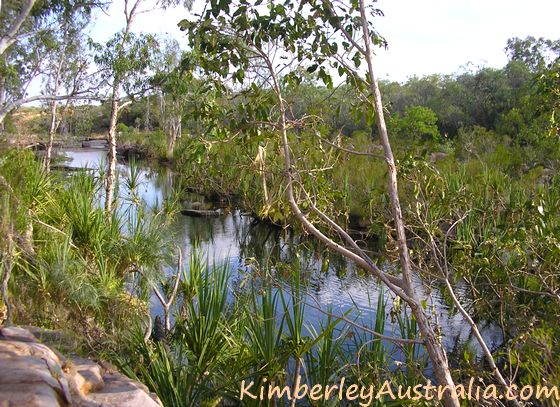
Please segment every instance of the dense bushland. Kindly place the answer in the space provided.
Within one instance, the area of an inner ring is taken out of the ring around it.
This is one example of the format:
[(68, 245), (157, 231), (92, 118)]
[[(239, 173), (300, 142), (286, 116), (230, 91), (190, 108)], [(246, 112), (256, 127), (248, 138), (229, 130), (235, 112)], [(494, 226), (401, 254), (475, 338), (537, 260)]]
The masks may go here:
[[(416, 263), (426, 272), (444, 270), (453, 282), (466, 284), (468, 295), (463, 299), (472, 301), (470, 311), (476, 321), (496, 320), (503, 331), (504, 343), (493, 355), (503, 369), (517, 372), (518, 383), (536, 383), (544, 377), (557, 384), (559, 376), (556, 366), (559, 302), (557, 265), (558, 257), (558, 165), (559, 153), (557, 115), (558, 58), (533, 64), (520, 49), (522, 41), (513, 40), (507, 45), (511, 60), (504, 69), (484, 69), (451, 77), (413, 78), (405, 84), (382, 84), (390, 115), (389, 128), (398, 162), (406, 221)], [(313, 194), (315, 205), (350, 228), (365, 230), (389, 258), (394, 251), (395, 239), (386, 189), (385, 164), (373, 157), (380, 154), (376, 134), (367, 130), (371, 124), (344, 85), (332, 90), (304, 81), (300, 83), (289, 82), (286, 91), (291, 118), (315, 121), (314, 131), (296, 129), (289, 135), (300, 182)], [(294, 226), (282, 189), (282, 158), (277, 153), (279, 146), (273, 135), (263, 132), (253, 137), (235, 133), (225, 137), (209, 126), (201, 137), (184, 137), (175, 149), (174, 162), (187, 184), (196, 185), (201, 192), (235, 197), (258, 216), (278, 224)], [(185, 120), (207, 120), (205, 113), (195, 109)], [(539, 353), (546, 355), (546, 364), (536, 357)], [(439, 286), (438, 277), (433, 277), (433, 285)]]
[[(3, 154), (0, 160), (2, 247), (2, 276), (7, 288), (3, 295), (5, 310), (3, 319), (71, 331), (83, 336), (84, 342), (100, 350), (104, 340), (115, 338), (124, 330), (128, 330), (134, 321), (141, 322), (147, 316), (150, 281), (160, 281), (162, 268), (172, 260), (171, 234), (162, 233), (168, 222), (165, 211), (172, 211), (173, 204), (166, 205), (156, 214), (143, 207), (134, 192), (127, 194), (117, 211), (107, 217), (100, 204), (102, 200), (101, 185), (103, 173), (94, 174), (91, 170), (84, 170), (70, 176), (56, 172), (46, 173), (42, 165), (29, 150), (13, 150)], [(137, 177), (134, 165), (121, 187), (133, 192), (137, 185)], [(139, 270), (145, 278), (137, 278)]]

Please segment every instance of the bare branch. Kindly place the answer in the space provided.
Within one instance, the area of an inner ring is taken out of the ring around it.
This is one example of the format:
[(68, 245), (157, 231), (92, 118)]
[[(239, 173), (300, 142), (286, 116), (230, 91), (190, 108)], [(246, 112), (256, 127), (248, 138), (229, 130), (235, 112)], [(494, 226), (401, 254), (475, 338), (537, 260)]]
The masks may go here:
[(131, 104), (132, 104), (132, 100), (128, 100), (130, 101), (127, 101), (119, 105), (118, 109), (117, 107), (117, 112), (119, 112), (123, 109)]
[(372, 157), (376, 158), (385, 159), (384, 155), (367, 152), (359, 151), (351, 149), (346, 148), (342, 146), (336, 144), (322, 137), (321, 136), (318, 132), (313, 133), (323, 142), (324, 142), (332, 147), (342, 151), (353, 155), (364, 156)]
[[(454, 304), (459, 310), (464, 319), (465, 319), (471, 328), (472, 332), (477, 340), (482, 349), (486, 359), (492, 370), (494, 375), (500, 384), (505, 388), (509, 390), (511, 386), (506, 381), (495, 363), (491, 352), (481, 334), (476, 324), (472, 318), (462, 305), (455, 293), (452, 286), (447, 278), (445, 278), (445, 284), (452, 299)], [(512, 400), (514, 405), (519, 406), (519, 402), (516, 400)]]
[[(153, 282), (151, 283), (153, 291), (156, 296), (160, 302), (163, 308), (164, 312), (165, 324), (166, 332), (169, 332), (171, 329), (170, 312), (169, 314), (170, 308), (174, 301), (178, 290), (179, 283), (181, 280), (183, 268), (182, 265), (182, 253), (180, 247), (179, 250), (177, 265), (177, 272), (175, 276), (175, 280), (173, 289), (171, 295), (167, 300), (158, 288)], [(144, 275), (143, 270), (137, 270), (140, 274)], [(151, 323), (151, 317), (150, 319), (150, 325)]]

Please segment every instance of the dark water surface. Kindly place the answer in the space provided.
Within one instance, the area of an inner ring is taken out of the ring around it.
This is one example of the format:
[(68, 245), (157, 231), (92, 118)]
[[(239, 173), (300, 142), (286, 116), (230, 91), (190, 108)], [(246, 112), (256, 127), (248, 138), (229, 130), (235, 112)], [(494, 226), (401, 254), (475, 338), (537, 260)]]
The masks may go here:
[[(230, 289), (235, 290), (247, 278), (248, 270), (247, 264), (258, 263), (263, 270), (267, 264), (275, 264), (278, 260), (291, 264), (299, 260), (302, 272), (306, 279), (307, 301), (340, 316), (351, 309), (352, 313), (347, 317), (369, 326), (374, 324), (380, 286), (373, 278), (358, 271), (353, 264), (331, 254), (326, 258), (314, 242), (299, 238), (291, 233), (265, 224), (255, 222), (253, 218), (243, 215), (241, 211), (235, 209), (218, 217), (200, 218), (177, 215), (174, 226), (177, 233), (177, 245), (181, 247), (184, 254), (184, 264), (188, 267), (188, 256), (196, 247), (217, 264), (227, 263), (232, 271)], [(441, 327), (446, 348), (452, 352), (459, 344), (469, 342), (475, 350), (478, 346), (471, 337), (470, 328), (458, 314), (451, 313), (437, 288), (433, 288), (429, 294), (429, 306), (433, 308)], [(141, 184), (137, 192), (145, 206), (157, 208), (172, 190), (173, 180), (171, 172), (165, 169), (156, 169), (143, 166), (139, 172)], [(68, 158), (67, 166), (97, 168), (106, 161), (106, 151), (99, 149), (74, 149), (63, 151)], [(502, 340), (501, 332), (495, 324), (487, 323), (480, 327), (488, 345), (492, 348), (499, 345)], [(306, 307), (306, 323), (317, 327), (326, 318), (325, 314), (311, 307)], [(388, 319), (385, 334), (400, 337), (397, 326)], [(118, 169), (121, 181), (129, 173), (129, 164), (119, 162)], [(275, 278), (285, 285), (289, 284), (289, 277), (278, 268), (275, 273)], [(119, 197), (126, 198), (129, 193), (122, 181), (119, 190)], [(393, 297), (386, 293), (387, 313), (391, 309)], [(154, 313), (162, 312), (156, 299), (152, 302)], [(191, 200), (204, 203), (204, 197), (192, 195)], [(185, 207), (190, 206), (187, 200)], [(424, 290), (419, 284), (419, 289)]]

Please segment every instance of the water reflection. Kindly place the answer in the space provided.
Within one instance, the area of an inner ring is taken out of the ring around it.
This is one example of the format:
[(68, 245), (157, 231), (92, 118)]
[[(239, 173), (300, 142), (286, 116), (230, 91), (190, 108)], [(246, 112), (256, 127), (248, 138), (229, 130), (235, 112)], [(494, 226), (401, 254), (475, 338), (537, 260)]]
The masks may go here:
[[(252, 217), (246, 216), (238, 209), (222, 216), (199, 218), (178, 214), (173, 223), (173, 231), (184, 255), (185, 266), (188, 266), (188, 254), (198, 248), (216, 263), (228, 263), (233, 271), (231, 286), (236, 288), (251, 270), (246, 263), (257, 264), (259, 268), (272, 270), (281, 285), (289, 286), (291, 276), (282, 265), (298, 263), (307, 284), (307, 300), (340, 315), (352, 309), (351, 318), (369, 326), (375, 318), (379, 288), (378, 283), (374, 278), (363, 273), (343, 258), (328, 252), (314, 240), (299, 236), (295, 236), (293, 232), (255, 221)], [(433, 287), (429, 294), (437, 318), (442, 328), (446, 348), (451, 350), (468, 341), (477, 349), (470, 328), (457, 313), (452, 313), (437, 288)], [(166, 168), (154, 169), (143, 167), (139, 169), (140, 188), (137, 193), (147, 207), (158, 208), (166, 197), (173, 193), (174, 174)], [(103, 168), (107, 152), (97, 149), (77, 149), (64, 152), (69, 159), (67, 166), (74, 167)], [(489, 323), (481, 327), (483, 335), (490, 347), (497, 347), (502, 341), (501, 332), (495, 324)], [(308, 307), (306, 311), (306, 321), (317, 328), (326, 317), (322, 312)], [(208, 204), (204, 197), (192, 194), (184, 197), (182, 204), (188, 207), (194, 203)], [(121, 181), (130, 173), (130, 166), (123, 162), (117, 164)], [(385, 334), (399, 336), (397, 325), (388, 323)], [(130, 191), (120, 182), (119, 198), (130, 198)], [(386, 292), (385, 297), (390, 309), (393, 298)], [(154, 309), (157, 313), (160, 305), (153, 301)], [(418, 290), (425, 292), (424, 288), (418, 283)], [(387, 263), (384, 267), (393, 267)]]

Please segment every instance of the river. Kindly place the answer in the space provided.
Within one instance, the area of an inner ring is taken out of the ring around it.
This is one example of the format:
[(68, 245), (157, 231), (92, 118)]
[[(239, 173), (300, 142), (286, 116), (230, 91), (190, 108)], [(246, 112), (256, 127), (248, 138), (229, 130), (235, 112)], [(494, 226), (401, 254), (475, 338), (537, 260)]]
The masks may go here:
[[(228, 263), (232, 272), (230, 283), (231, 290), (235, 290), (244, 279), (251, 264), (263, 266), (281, 263), (293, 264), (298, 255), (302, 272), (305, 277), (307, 301), (340, 316), (350, 311), (348, 317), (365, 325), (372, 325), (377, 311), (377, 300), (380, 288), (375, 279), (358, 271), (354, 265), (330, 253), (327, 259), (314, 241), (301, 238), (288, 231), (255, 221), (252, 217), (244, 215), (241, 210), (234, 208), (217, 217), (193, 217), (177, 214), (174, 223), (177, 245), (182, 248), (184, 265), (188, 267), (188, 254), (198, 249), (214, 263)], [(444, 344), (447, 350), (452, 352), (467, 341), (481, 355), (478, 345), (472, 340), (470, 328), (457, 313), (452, 312), (437, 288), (433, 287), (429, 294), (430, 301), (442, 329)], [(144, 165), (139, 167), (140, 186), (137, 190), (143, 205), (157, 208), (173, 189), (173, 175), (167, 168), (154, 168)], [(84, 167), (97, 168), (106, 161), (106, 151), (101, 149), (82, 149), (63, 150), (67, 158), (66, 166), (76, 168)], [(484, 337), (491, 349), (502, 343), (501, 330), (494, 323), (486, 322), (481, 328)], [(316, 327), (325, 319), (325, 313), (307, 306), (305, 317), (307, 323)], [(207, 203), (204, 197), (190, 194), (183, 203), (186, 208), (193, 202)], [(397, 326), (388, 319), (385, 334), (400, 337)], [(129, 164), (120, 161), (117, 168), (122, 180), (130, 170)], [(278, 267), (275, 276), (281, 284), (289, 285), (289, 279)], [(152, 301), (152, 313), (161, 314), (161, 306), (154, 297)], [(118, 195), (125, 199), (129, 192), (121, 182)], [(384, 294), (387, 301), (387, 313), (390, 309), (394, 298), (388, 294)], [(425, 291), (419, 283), (418, 289)]]

